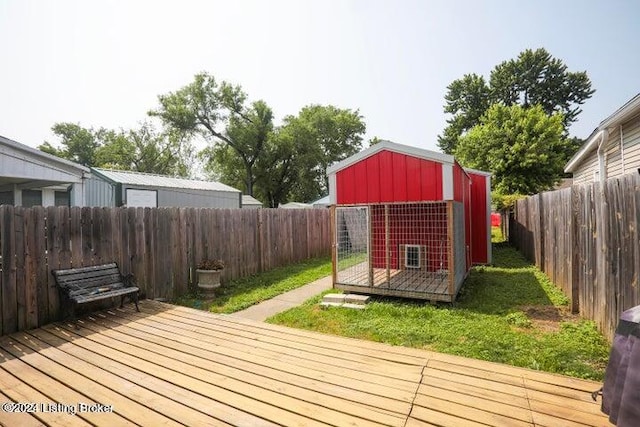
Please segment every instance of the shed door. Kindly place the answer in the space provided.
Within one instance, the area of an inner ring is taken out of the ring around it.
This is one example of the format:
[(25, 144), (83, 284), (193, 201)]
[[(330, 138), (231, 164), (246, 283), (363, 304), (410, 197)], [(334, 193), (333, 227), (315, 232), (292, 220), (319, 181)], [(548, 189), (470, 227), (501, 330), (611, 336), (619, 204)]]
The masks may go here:
[(360, 206), (356, 207), (336, 207), (336, 220), (337, 266), (337, 282), (341, 284), (369, 286), (370, 280), (369, 276), (370, 244), (370, 214), (368, 206)]

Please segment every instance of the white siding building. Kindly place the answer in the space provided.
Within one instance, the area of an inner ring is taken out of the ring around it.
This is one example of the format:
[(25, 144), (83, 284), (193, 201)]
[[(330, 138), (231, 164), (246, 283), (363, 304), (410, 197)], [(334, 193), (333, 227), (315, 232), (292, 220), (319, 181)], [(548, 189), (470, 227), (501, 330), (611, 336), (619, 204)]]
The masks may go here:
[(79, 164), (48, 154), (0, 135), (0, 204), (29, 207), (34, 206), (85, 206), (85, 183), (90, 170)]
[(604, 120), (600, 124), (593, 132), (580, 149), (570, 160), (565, 167), (565, 172), (573, 174), (574, 184), (582, 184), (619, 176), (633, 172), (638, 173), (640, 166), (640, 94), (638, 94), (610, 116)]

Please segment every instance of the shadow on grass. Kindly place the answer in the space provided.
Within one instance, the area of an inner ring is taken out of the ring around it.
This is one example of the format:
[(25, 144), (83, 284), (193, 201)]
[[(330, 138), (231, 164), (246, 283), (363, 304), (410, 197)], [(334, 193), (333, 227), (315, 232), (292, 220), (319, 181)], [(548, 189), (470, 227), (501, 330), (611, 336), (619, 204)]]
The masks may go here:
[(506, 314), (526, 305), (537, 305), (550, 306), (554, 305), (538, 276), (530, 271), (512, 271), (493, 268), (482, 271), (475, 270), (471, 272), (465, 283), (461, 292), (458, 296), (456, 307), (487, 314)]

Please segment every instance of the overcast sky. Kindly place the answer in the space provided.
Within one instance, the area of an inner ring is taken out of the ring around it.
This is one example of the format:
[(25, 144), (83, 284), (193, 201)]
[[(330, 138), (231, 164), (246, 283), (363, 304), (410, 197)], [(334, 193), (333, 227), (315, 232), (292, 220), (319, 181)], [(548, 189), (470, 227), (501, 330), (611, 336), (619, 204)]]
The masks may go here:
[(446, 117), (442, 110), (447, 85), (467, 72), (487, 75), (496, 64), (515, 57), (524, 49), (543, 47), (574, 71), (587, 71), (596, 91), (571, 129), (573, 136), (587, 137), (597, 124), (640, 91), (640, 1), (537, 0), (405, 1), (342, 0), (286, 1), (103, 1), (54, 1), (0, 0), (0, 135), (34, 147), (46, 140), (56, 142), (50, 130), (55, 122), (76, 122), (86, 127), (131, 128), (146, 118), (146, 112), (157, 105), (157, 96), (189, 84), (196, 73), (203, 71), (242, 86), (251, 100), (263, 99), (273, 108), (277, 121), (314, 102), (359, 110), (367, 124), (367, 140), (373, 136), (437, 151), (437, 135), (444, 129)]

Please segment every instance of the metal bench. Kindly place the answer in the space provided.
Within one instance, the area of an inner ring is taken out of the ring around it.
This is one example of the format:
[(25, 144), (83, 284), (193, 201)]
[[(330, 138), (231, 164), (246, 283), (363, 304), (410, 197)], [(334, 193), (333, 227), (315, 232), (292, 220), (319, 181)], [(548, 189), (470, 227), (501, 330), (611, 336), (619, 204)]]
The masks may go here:
[(72, 318), (75, 319), (77, 305), (115, 297), (121, 297), (120, 308), (124, 303), (124, 299), (127, 295), (134, 304), (139, 312), (138, 303), (139, 288), (134, 283), (132, 274), (122, 276), (116, 262), (100, 265), (67, 269), (51, 270), (59, 289), (61, 300), (71, 302)]

